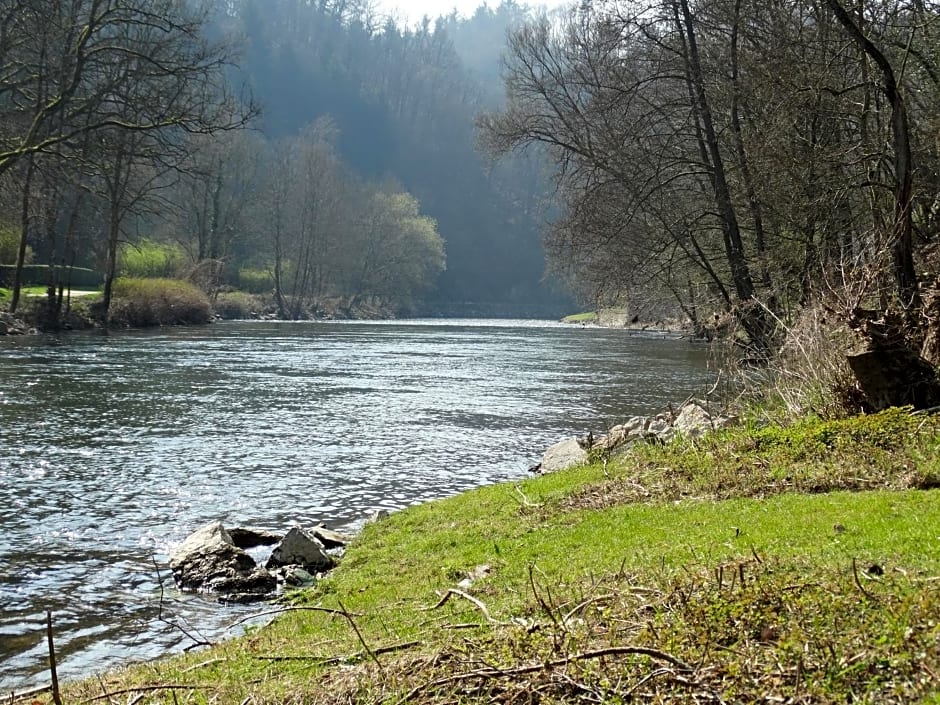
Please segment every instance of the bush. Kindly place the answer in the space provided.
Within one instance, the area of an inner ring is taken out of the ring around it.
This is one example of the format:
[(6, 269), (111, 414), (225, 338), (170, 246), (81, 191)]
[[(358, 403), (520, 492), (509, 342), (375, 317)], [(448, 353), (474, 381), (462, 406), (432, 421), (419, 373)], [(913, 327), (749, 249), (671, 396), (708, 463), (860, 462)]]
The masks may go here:
[(182, 247), (174, 243), (161, 243), (145, 239), (136, 244), (126, 244), (122, 246), (119, 255), (119, 262), (118, 271), (121, 276), (135, 278), (160, 277), (174, 277), (180, 274), (187, 257)]
[(113, 323), (133, 327), (146, 327), (151, 326), (201, 324), (208, 323), (212, 317), (211, 305), (206, 295), (194, 285), (184, 281), (172, 279), (156, 279), (120, 278), (114, 283), (111, 319)]
[(271, 272), (265, 269), (241, 268), (238, 273), (238, 288), (244, 291), (255, 294), (269, 294), (274, 288), (273, 278)]
[(245, 292), (227, 292), (219, 294), (214, 304), (214, 311), (217, 316), (226, 320), (242, 320), (255, 317), (263, 307), (257, 298)]

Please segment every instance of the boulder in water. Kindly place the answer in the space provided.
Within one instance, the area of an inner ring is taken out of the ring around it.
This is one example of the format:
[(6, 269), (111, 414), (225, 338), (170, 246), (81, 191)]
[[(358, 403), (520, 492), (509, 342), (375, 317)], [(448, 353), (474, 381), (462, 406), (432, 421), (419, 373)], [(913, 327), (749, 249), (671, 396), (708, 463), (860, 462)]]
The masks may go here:
[(299, 527), (293, 527), (275, 548), (266, 564), (267, 569), (282, 567), (289, 565), (297, 565), (312, 573), (328, 570), (334, 566), (334, 560), (326, 553), (324, 544), (315, 536), (313, 532)]
[(254, 595), (261, 599), (276, 588), (276, 579), (266, 571), (260, 570), (254, 560), (242, 549), (237, 546), (220, 521), (215, 521), (201, 528), (192, 534), (171, 553), (170, 568), (179, 587), (185, 590), (215, 592), (226, 594)]

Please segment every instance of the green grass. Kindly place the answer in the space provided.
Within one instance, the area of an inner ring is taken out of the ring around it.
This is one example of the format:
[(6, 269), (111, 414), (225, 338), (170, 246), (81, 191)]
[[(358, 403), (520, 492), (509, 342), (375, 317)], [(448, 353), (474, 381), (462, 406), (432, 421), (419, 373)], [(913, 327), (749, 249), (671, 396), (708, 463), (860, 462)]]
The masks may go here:
[[(607, 462), (512, 484), (497, 485), (408, 509), (364, 529), (335, 571), (312, 591), (295, 594), (294, 607), (270, 626), (205, 650), (105, 677), (104, 686), (111, 692), (147, 685), (191, 685), (192, 689), (147, 691), (142, 702), (543, 702), (756, 702), (767, 696), (790, 702), (936, 702), (940, 652), (940, 497), (935, 491), (940, 419), (895, 412), (830, 423), (811, 419), (791, 427), (746, 427), (697, 441), (645, 447)], [(85, 682), (68, 694), (75, 700), (103, 695), (101, 683)], [(472, 585), (457, 585), (476, 571)]]
[(592, 323), (597, 321), (597, 314), (594, 312), (583, 312), (566, 316), (562, 319), (562, 322), (567, 323)]
[[(21, 287), (21, 297), (26, 298), (45, 297), (47, 294), (47, 287), (43, 286), (31, 286), (27, 287)], [(72, 297), (100, 295), (101, 290), (77, 289), (72, 289), (65, 292)], [(0, 301), (9, 301), (12, 297), (12, 290), (8, 288), (4, 288), (0, 287)]]

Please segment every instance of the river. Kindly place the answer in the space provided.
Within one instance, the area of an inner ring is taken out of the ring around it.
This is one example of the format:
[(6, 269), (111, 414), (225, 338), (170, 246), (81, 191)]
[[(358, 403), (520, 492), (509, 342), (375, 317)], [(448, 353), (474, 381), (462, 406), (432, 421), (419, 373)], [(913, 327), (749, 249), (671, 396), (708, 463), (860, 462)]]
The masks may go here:
[(547, 445), (571, 435), (602, 430), (629, 415), (662, 411), (666, 404), (706, 390), (713, 380), (703, 348), (686, 341), (614, 330), (530, 321), (437, 321), (354, 323), (222, 323), (199, 328), (0, 339), (0, 694), (46, 682), (45, 611), (53, 612), (60, 678), (83, 677), (124, 662), (150, 659), (195, 643), (188, 634), (210, 641), (240, 633), (233, 624), (258, 607), (223, 607), (209, 598), (178, 593), (166, 567), (169, 551), (191, 531), (210, 521), (275, 528), (323, 522), (336, 529), (354, 531), (376, 510), (394, 510), (485, 484), (523, 478)]

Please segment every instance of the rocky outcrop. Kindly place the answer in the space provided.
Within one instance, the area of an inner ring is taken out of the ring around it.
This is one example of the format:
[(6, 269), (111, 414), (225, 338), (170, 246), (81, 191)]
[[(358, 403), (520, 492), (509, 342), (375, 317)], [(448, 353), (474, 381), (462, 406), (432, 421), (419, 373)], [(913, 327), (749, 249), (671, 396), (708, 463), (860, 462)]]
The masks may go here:
[(0, 336), (11, 335), (18, 335), (35, 334), (37, 331), (33, 328), (24, 320), (12, 314), (5, 312), (0, 312)]
[[(170, 567), (178, 587), (184, 590), (217, 594), (224, 601), (244, 602), (269, 598), (276, 592), (279, 582), (294, 585), (309, 585), (316, 574), (331, 569), (336, 561), (326, 550), (344, 547), (348, 538), (321, 525), (310, 530), (295, 526), (284, 534), (263, 529), (245, 528), (226, 529), (221, 522), (215, 521), (197, 530), (183, 541), (171, 554)], [(262, 568), (245, 549), (274, 545), (267, 563)]]
[(737, 423), (737, 417), (715, 413), (707, 402), (691, 398), (678, 409), (650, 417), (637, 416), (611, 428), (606, 434), (596, 436), (590, 432), (586, 438), (572, 438), (555, 444), (545, 451), (541, 463), (531, 469), (536, 472), (547, 473), (585, 464), (594, 456), (608, 456), (613, 453), (624, 452), (635, 442), (652, 442), (665, 443), (674, 439), (677, 435), (689, 438), (698, 438), (710, 431), (721, 429)]
[(254, 559), (234, 543), (231, 536), (220, 522), (212, 522), (190, 535), (171, 555), (170, 566), (178, 586), (185, 590), (214, 592), (243, 599), (247, 596), (257, 595), (259, 600), (276, 589), (276, 578), (269, 572), (259, 568)]

